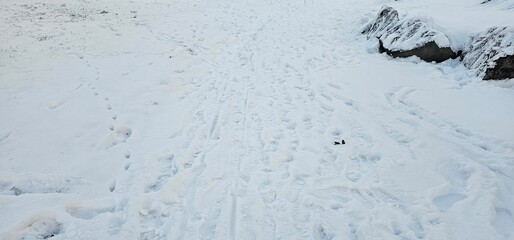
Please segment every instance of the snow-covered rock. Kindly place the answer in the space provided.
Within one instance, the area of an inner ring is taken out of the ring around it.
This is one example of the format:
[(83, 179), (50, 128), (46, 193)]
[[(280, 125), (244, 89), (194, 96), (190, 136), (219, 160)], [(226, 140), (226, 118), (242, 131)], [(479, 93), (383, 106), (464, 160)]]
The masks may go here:
[(448, 37), (443, 33), (434, 29), (428, 24), (418, 19), (411, 18), (399, 19), (397, 11), (389, 6), (383, 6), (375, 19), (366, 26), (363, 32), (370, 38), (378, 38), (380, 43), (380, 52), (385, 52), (394, 57), (402, 57), (417, 56), (426, 61), (430, 62), (434, 61), (441, 62), (451, 58), (456, 58), (457, 54), (451, 49)]
[(514, 78), (514, 27), (495, 27), (472, 36), (468, 47), (465, 52), (463, 62), (465, 66), (475, 71), (477, 75), (481, 77), (485, 80), (497, 80)]

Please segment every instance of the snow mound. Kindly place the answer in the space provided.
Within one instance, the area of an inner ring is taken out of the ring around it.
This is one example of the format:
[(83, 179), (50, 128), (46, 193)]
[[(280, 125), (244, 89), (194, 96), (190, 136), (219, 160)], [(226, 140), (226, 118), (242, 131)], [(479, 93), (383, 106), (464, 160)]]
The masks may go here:
[[(466, 49), (463, 61), (464, 65), (470, 69), (475, 70), (477, 75), (485, 80), (492, 79), (497, 79), (512, 78), (513, 71), (510, 69), (510, 76), (505, 70), (501, 71), (495, 70), (499, 62), (501, 62), (505, 65), (504, 61), (500, 60), (510, 56), (511, 59), (514, 54), (514, 27), (494, 27), (482, 32), (476, 34), (471, 37), (468, 49)], [(512, 63), (510, 63), (511, 69), (512, 67)]]
[(441, 32), (438, 31), (419, 19), (411, 18), (399, 19), (397, 10), (394, 9), (388, 6), (383, 6), (376, 18), (367, 25), (362, 33), (367, 34), (368, 38), (375, 37), (382, 41), (384, 47), (392, 51), (406, 51), (421, 47), (433, 41), (439, 48), (450, 47), (450, 42), (447, 36)]

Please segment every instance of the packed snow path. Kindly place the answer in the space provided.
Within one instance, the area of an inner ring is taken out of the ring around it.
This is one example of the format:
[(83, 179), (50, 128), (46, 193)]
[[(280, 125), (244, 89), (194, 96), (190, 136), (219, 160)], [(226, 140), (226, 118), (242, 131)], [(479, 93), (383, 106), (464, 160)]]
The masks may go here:
[[(0, 181), (0, 228), (2, 239), (30, 238), (77, 239), (507, 239), (514, 237), (514, 140), (511, 136), (513, 110), (499, 105), (498, 111), (506, 114), (499, 130), (456, 121), (450, 111), (438, 111), (446, 102), (465, 96), (489, 96), (489, 104), (514, 99), (513, 90), (470, 80), (465, 69), (456, 62), (433, 64), (391, 59), (376, 52), (359, 32), (363, 17), (375, 6), (359, 2), (276, 1), (190, 1), (112, 6), (100, 26), (92, 27), (94, 21), (74, 24), (88, 26), (88, 35), (57, 36), (39, 44), (55, 44), (58, 56), (35, 47), (23, 58), (15, 54), (11, 61), (15, 63), (40, 56), (52, 63), (44, 66), (7, 64), (2, 57), (0, 153), (3, 175)], [(492, 125), (492, 119), (480, 115), (487, 125)], [(20, 5), (6, 4), (3, 9), (14, 9)], [(13, 76), (19, 79), (17, 83), (7, 83)], [(346, 145), (333, 145), (342, 139)], [(40, 83), (30, 79), (45, 78)]]

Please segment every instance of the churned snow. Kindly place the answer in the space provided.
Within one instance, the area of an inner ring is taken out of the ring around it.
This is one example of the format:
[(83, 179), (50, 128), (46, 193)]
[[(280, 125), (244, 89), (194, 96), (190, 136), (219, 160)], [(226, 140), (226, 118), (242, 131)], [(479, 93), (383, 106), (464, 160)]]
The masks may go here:
[[(463, 48), (471, 35), (493, 27), (512, 26), (512, 1), (455, 0), (409, 1), (370, 0), (366, 1), (227, 1), (187, 1), (5, 0), (0, 3), (0, 233), (0, 239), (440, 239), (514, 239), (514, 81), (483, 82), (456, 59), (437, 64), (421, 62), (418, 58), (394, 59), (378, 52), (378, 42), (359, 33), (384, 4), (392, 6), (405, 16), (423, 18), (436, 29), (448, 35), (451, 47)], [(346, 145), (333, 145), (344, 138)]]

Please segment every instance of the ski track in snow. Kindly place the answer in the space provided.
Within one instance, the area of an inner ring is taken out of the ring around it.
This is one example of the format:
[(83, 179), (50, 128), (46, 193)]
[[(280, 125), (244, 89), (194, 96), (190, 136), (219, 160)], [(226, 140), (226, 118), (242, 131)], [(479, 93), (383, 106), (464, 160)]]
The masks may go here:
[[(89, 110), (99, 119), (88, 125), (95, 139), (85, 149), (95, 154), (90, 156), (111, 162), (107, 181), (77, 177), (22, 174), (0, 177), (0, 201), (6, 204), (35, 201), (39, 195), (50, 212), (42, 212), (38, 206), (22, 211), (23, 221), (0, 226), (0, 238), (111, 239), (430, 239), (469, 237), (465, 239), (507, 239), (514, 236), (513, 191), (509, 184), (514, 183), (513, 143), (478, 134), (418, 105), (408, 98), (423, 88), (403, 82), (381, 85), (368, 91), (372, 73), (362, 64), (395, 64), (381, 55), (368, 53), (355, 27), (362, 23), (351, 15), (354, 10), (314, 1), (215, 2), (176, 1), (169, 3), (143, 6), (161, 9), (167, 20), (163, 21), (143, 10), (126, 12), (158, 47), (169, 46), (165, 53), (107, 52), (82, 56), (80, 60), (88, 77), (50, 103), (45, 111), (62, 112), (78, 98), (91, 103)], [(0, 129), (0, 147), (19, 137), (18, 128)], [(135, 66), (117, 67), (124, 54), (137, 58)], [(164, 77), (155, 72), (155, 65), (167, 68)], [(112, 24), (101, 28), (125, 33)], [(483, 227), (483, 233), (476, 235), (467, 230)], [(101, 185), (100, 193), (90, 193), (90, 189)], [(435, 67), (424, 65), (421, 69), (436, 72)], [(332, 145), (342, 139), (346, 139), (346, 145)], [(408, 63), (401, 62), (396, 69), (403, 69)], [(172, 63), (158, 65), (162, 58)], [(192, 16), (187, 21), (176, 16)], [(383, 78), (393, 78), (386, 71)]]

